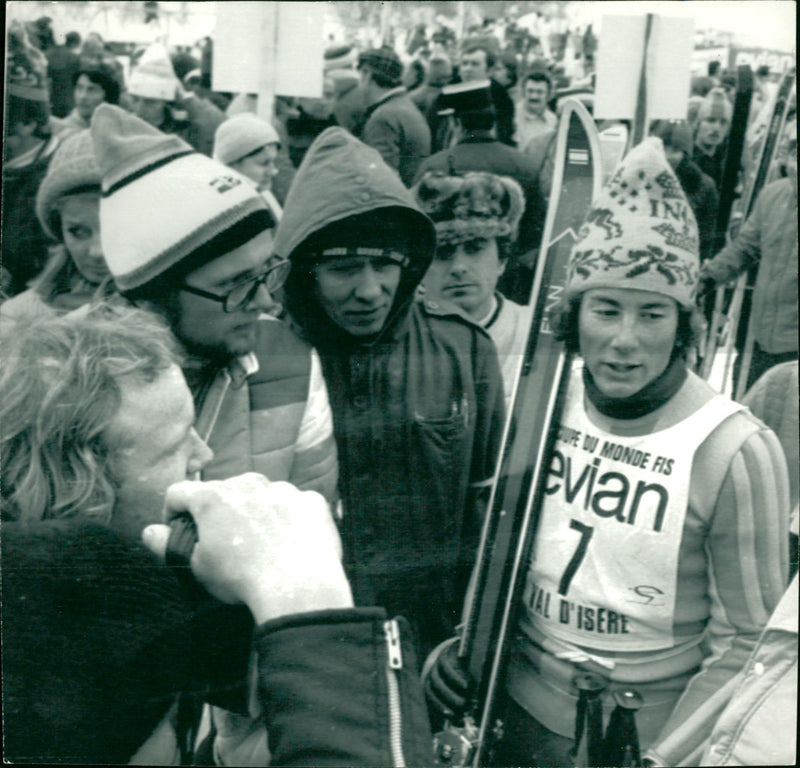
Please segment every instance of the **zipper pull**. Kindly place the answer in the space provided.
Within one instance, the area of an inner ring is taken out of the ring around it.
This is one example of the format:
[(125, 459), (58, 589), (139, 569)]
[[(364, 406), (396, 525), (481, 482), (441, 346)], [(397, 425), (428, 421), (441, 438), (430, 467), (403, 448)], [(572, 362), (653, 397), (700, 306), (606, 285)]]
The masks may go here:
[(403, 665), (402, 662), (402, 654), (401, 650), (399, 626), (396, 620), (392, 619), (384, 622), (384, 629), (387, 642), (387, 646), (389, 665), (390, 669), (401, 669)]

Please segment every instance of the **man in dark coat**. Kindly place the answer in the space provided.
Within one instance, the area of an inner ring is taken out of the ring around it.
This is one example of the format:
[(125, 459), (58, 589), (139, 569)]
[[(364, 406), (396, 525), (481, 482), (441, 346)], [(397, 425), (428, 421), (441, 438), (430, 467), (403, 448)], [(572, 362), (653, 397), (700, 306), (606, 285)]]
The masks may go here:
[(421, 656), (445, 639), (459, 621), (464, 587), (474, 560), (484, 500), (493, 476), (504, 419), (503, 389), (497, 354), (489, 336), (452, 304), (416, 301), (416, 290), (434, 255), (435, 227), (379, 155), (339, 127), (326, 130), (309, 149), (287, 199), (273, 249), (293, 263), (285, 289), (285, 306), (302, 335), (318, 349), (331, 399), (339, 458), (343, 548), (357, 606), (379, 602), (406, 616), (416, 630)]
[(376, 149), (387, 164), (398, 172), (404, 184), (410, 187), (421, 160), (430, 154), (431, 138), (427, 123), (401, 84), (402, 64), (394, 50), (388, 47), (366, 51), (359, 57), (359, 70), (362, 79), (361, 86), (369, 106), (366, 111), (366, 119), (361, 138), (368, 145)]

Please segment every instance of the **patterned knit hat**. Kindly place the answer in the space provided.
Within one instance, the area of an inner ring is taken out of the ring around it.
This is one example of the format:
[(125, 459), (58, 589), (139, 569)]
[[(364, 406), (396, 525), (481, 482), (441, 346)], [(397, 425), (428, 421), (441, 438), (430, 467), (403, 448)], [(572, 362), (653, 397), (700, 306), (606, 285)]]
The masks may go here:
[(61, 142), (49, 165), (47, 173), (39, 188), (36, 199), (36, 214), (43, 228), (48, 235), (57, 240), (62, 240), (55, 208), (56, 201), (70, 193), (75, 194), (81, 191), (100, 191), (101, 177), (95, 158), (90, 129), (85, 129), (69, 136)]
[(178, 82), (171, 60), (164, 45), (159, 43), (153, 43), (145, 51), (131, 74), (128, 85), (128, 92), (134, 96), (170, 101), (174, 101)]
[(102, 247), (110, 270), (120, 291), (125, 292), (142, 286), (167, 272), (184, 274), (244, 244), (274, 223), (263, 199), (245, 177), (194, 150), (177, 136), (164, 134), (137, 117), (115, 106), (101, 104), (92, 115), (91, 131), (96, 159), (101, 172), (103, 196), (100, 209)]
[(717, 87), (710, 90), (699, 106), (696, 118), (698, 122), (704, 119), (715, 118), (722, 118), (730, 122), (732, 115), (732, 106), (725, 92), (722, 88)]
[(358, 68), (364, 66), (368, 68), (376, 74), (384, 78), (395, 86), (399, 85), (401, 81), (403, 70), (403, 66), (396, 52), (391, 48), (387, 46), (369, 50), (360, 54), (358, 61)]
[(427, 172), (412, 190), (421, 209), (435, 222), (437, 245), (454, 244), (477, 238), (516, 238), (518, 225), (525, 207), (524, 195), (519, 184), (511, 178), (484, 172), (470, 172), (460, 176), (449, 176), (439, 172)]
[(49, 102), (49, 97), (47, 83), (47, 60), (43, 53), (31, 44), (23, 24), (15, 20), (10, 23), (8, 33), (8, 42), (6, 60), (6, 91), (8, 95), (31, 101)]
[(566, 290), (567, 300), (591, 288), (626, 288), (655, 292), (669, 296), (685, 307), (693, 309), (698, 285), (699, 267), (698, 230), (694, 215), (675, 175), (665, 157), (661, 140), (650, 136), (624, 158), (594, 204), (581, 229), (569, 261)]
[(220, 124), (215, 133), (214, 141), (213, 158), (227, 166), (237, 162), (252, 153), (268, 144), (280, 144), (279, 135), (272, 125), (253, 114), (244, 112), (234, 116)]

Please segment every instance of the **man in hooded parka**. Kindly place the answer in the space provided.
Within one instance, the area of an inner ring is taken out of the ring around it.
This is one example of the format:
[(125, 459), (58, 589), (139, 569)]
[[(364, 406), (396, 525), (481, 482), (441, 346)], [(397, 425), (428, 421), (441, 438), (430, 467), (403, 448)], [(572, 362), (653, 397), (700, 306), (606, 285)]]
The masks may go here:
[(377, 603), (408, 617), (416, 631), (421, 657), (451, 632), (459, 618), (464, 585), (473, 561), (481, 522), (481, 499), (489, 493), (504, 419), (503, 390), (497, 355), (489, 336), (453, 305), (416, 299), (416, 289), (433, 258), (435, 235), (433, 224), (420, 210), (408, 190), (377, 153), (338, 127), (326, 130), (310, 148), (290, 190), (274, 249), (293, 263), (285, 291), (285, 305), (300, 333), (319, 350), (331, 399), (340, 463), (340, 489), (345, 511), (341, 523), (345, 560), (357, 605)]

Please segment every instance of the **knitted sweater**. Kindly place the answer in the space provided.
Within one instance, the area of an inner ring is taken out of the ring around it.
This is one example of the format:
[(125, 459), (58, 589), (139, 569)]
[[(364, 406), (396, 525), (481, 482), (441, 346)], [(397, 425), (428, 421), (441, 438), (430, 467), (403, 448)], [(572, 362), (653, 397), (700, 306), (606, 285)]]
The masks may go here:
[[(576, 713), (571, 681), (578, 670), (594, 671), (609, 681), (603, 701), (609, 716), (613, 691), (633, 687), (645, 700), (636, 718), (642, 747), (659, 765), (695, 765), (714, 723), (731, 696), (731, 681), (742, 668), (783, 592), (787, 580), (788, 480), (780, 446), (772, 431), (690, 373), (678, 392), (664, 405), (639, 419), (615, 420), (602, 415), (584, 398), (579, 374), (573, 379), (551, 468), (539, 532), (544, 549), (536, 549), (528, 576), (518, 642), (507, 685), (512, 696), (548, 729), (572, 738)], [(549, 590), (548, 573), (557, 571), (558, 585)], [(548, 509), (570, 509), (559, 518)]]

